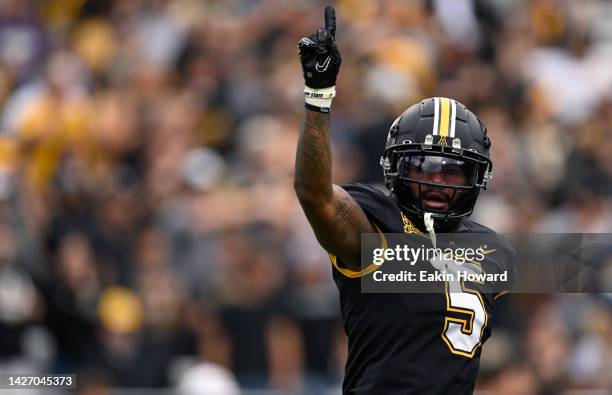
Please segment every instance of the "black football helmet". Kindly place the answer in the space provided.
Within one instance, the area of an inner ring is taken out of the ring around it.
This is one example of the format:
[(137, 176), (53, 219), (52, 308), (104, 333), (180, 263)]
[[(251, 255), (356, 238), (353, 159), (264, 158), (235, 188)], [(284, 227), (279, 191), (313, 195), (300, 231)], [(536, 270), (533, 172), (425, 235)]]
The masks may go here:
[(460, 103), (452, 99), (440, 97), (426, 99), (408, 108), (393, 123), (388, 133), (386, 147), (380, 163), (383, 168), (385, 181), (390, 193), (395, 194), (403, 209), (421, 219), (428, 212), (436, 219), (436, 227), (441, 228), (453, 224), (472, 213), (481, 188), (485, 189), (492, 176), (492, 163), (489, 150), (491, 145), (486, 128), (477, 116)]

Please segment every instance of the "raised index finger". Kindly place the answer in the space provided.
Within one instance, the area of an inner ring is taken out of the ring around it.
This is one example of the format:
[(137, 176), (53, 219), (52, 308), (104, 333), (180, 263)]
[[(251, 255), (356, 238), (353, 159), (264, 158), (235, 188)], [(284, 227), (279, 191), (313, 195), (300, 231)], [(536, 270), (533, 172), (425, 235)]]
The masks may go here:
[(331, 6), (327, 6), (324, 11), (325, 21), (325, 28), (330, 34), (333, 39), (335, 39), (336, 21), (335, 13), (335, 9)]

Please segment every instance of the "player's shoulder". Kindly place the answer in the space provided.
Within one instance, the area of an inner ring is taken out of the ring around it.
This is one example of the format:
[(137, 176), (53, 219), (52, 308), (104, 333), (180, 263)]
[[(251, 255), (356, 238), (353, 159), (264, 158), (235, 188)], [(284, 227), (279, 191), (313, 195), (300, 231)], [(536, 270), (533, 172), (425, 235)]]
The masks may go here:
[(469, 233), (476, 234), (493, 243), (499, 248), (503, 249), (508, 253), (512, 255), (516, 254), (515, 250), (509, 240), (505, 237), (494, 230), (475, 221), (468, 219), (464, 219), (461, 223), (457, 231), (461, 233)]
[(377, 186), (372, 184), (360, 183), (350, 183), (342, 186), (342, 188), (346, 190), (349, 194), (354, 195), (352, 194), (364, 195), (376, 198), (385, 198), (389, 196), (384, 192), (383, 188)]
[(516, 279), (516, 270), (517, 253), (511, 242), (503, 235), (488, 227), (474, 221), (465, 219), (462, 223), (463, 232), (469, 232), (468, 238), (470, 243), (485, 250), (487, 258), (482, 263), (483, 270), (488, 273), (492, 273), (507, 274), (507, 278), (502, 281), (487, 282), (483, 289), (485, 295), (490, 295), (495, 300), (500, 296), (506, 294), (511, 289)]
[(341, 186), (359, 205), (364, 211), (369, 218), (387, 231), (390, 231), (391, 226), (388, 225), (389, 218), (398, 210), (394, 201), (384, 189), (375, 185), (362, 183), (352, 183)]
[(489, 234), (492, 233), (497, 234), (496, 231), (490, 228), (475, 221), (468, 219), (464, 219), (460, 225), (460, 231), (471, 233), (485, 233)]

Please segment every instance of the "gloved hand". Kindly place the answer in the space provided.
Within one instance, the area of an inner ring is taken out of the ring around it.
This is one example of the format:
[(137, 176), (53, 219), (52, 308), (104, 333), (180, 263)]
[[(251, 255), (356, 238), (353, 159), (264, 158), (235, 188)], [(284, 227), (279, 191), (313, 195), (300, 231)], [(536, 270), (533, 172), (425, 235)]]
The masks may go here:
[(322, 112), (329, 112), (331, 107), (331, 102), (335, 94), (335, 85), (340, 66), (342, 60), (335, 41), (336, 20), (334, 7), (328, 6), (325, 9), (325, 28), (319, 28), (317, 32), (308, 37), (302, 38), (298, 44), (298, 53), (302, 67), (305, 83), (305, 104), (306, 108)]

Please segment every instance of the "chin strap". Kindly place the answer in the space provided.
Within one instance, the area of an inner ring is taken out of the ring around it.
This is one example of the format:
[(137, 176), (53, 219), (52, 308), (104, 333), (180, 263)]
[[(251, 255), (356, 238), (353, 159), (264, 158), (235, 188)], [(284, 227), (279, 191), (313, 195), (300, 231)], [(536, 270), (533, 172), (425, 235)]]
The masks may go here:
[(432, 217), (432, 213), (426, 212), (424, 215), (424, 222), (427, 232), (428, 232), (432, 242), (434, 248), (436, 248), (436, 237), (434, 229), (434, 221)]
[[(426, 212), (424, 215), (424, 224), (429, 235), (434, 249), (436, 248), (436, 235), (434, 229), (434, 220), (432, 217), (432, 213)], [(435, 254), (433, 258), (430, 259), (430, 262), (434, 268), (440, 271), (446, 272), (447, 268), (447, 264), (442, 258)]]

